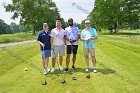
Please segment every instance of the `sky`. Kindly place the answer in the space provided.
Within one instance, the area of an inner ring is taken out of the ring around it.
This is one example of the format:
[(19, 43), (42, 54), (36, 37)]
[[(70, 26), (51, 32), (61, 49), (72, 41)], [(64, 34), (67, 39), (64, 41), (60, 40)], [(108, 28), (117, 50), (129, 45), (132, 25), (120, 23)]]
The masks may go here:
[[(68, 18), (73, 18), (74, 20), (74, 22), (79, 23), (83, 22), (81, 21), (85, 19), (86, 19), (88, 15), (92, 10), (94, 7), (94, 1), (96, 0), (51, 0), (53, 1), (57, 4), (56, 5), (58, 8), (60, 12), (61, 17), (64, 18), (65, 22), (66, 20), (67, 22)], [(4, 9), (3, 5), (8, 5), (6, 4), (12, 3), (12, 0), (0, 0), (0, 19), (4, 20), (6, 22), (4, 23), (11, 24), (9, 23), (14, 22), (18, 24), (19, 24), (19, 19), (13, 20), (12, 18), (11, 20), (11, 15), (12, 17), (13, 13), (5, 12), (5, 7)]]

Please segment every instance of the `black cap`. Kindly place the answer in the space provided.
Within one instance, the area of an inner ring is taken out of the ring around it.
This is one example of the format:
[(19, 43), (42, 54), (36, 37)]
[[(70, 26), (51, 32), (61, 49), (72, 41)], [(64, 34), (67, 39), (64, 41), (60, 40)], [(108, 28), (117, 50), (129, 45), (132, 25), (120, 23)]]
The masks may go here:
[(73, 21), (72, 17), (71, 19), (70, 17), (68, 20), (69, 23), (69, 21)]

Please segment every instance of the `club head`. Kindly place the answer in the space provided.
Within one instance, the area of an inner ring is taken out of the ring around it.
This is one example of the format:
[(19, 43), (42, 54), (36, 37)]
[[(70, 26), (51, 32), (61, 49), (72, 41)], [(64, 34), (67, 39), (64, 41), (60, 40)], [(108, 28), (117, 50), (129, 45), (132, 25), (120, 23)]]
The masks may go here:
[(90, 75), (87, 75), (86, 78), (90, 79)]
[(43, 80), (42, 85), (47, 85), (47, 83), (48, 82), (44, 81)]
[(72, 80), (77, 80), (76, 77), (72, 77)]
[(64, 80), (61, 80), (62, 85), (63, 84), (67, 82), (63, 79)]

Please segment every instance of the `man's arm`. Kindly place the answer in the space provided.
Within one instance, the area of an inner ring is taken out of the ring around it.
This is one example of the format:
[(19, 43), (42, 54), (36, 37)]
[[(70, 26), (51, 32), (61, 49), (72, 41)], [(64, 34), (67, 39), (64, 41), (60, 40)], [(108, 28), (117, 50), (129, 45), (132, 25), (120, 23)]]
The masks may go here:
[(80, 37), (81, 42), (82, 41), (86, 41), (84, 37), (83, 39), (82, 33), (83, 35), (83, 31), (82, 30)]
[(37, 42), (43, 47), (46, 45), (42, 43), (41, 40), (40, 32), (39, 31), (37, 38)]
[(64, 39), (68, 41), (69, 41), (69, 37), (68, 39), (67, 35), (64, 35)]
[(50, 40), (51, 44), (51, 49), (54, 49), (54, 42), (53, 44), (54, 40), (54, 37), (51, 36), (51, 42)]
[(41, 43), (43, 42), (37, 41), (43, 48), (45, 45), (46, 44)]
[(95, 29), (93, 29), (94, 34), (93, 35), (90, 39), (91, 40), (96, 40), (97, 38), (97, 33)]
[(91, 37), (90, 40), (96, 40), (97, 38), (97, 36), (93, 36), (95, 37)]
[(79, 33), (76, 39), (78, 41), (80, 39), (80, 35)]

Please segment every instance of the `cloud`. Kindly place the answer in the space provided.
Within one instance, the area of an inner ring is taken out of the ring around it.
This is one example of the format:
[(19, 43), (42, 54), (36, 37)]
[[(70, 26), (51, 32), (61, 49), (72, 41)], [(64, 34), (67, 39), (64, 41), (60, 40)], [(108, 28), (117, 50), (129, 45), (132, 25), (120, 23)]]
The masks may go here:
[[(94, 6), (94, 0), (81, 0), (83, 1), (79, 0), (71, 0), (73, 1), (69, 0), (53, 0), (56, 4), (60, 12), (62, 19), (63, 17), (66, 21), (69, 17), (72, 17), (77, 23), (81, 23), (82, 20), (86, 19), (88, 15), (87, 12), (91, 12)], [(75, 5), (72, 4), (75, 3)]]

